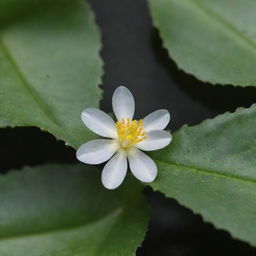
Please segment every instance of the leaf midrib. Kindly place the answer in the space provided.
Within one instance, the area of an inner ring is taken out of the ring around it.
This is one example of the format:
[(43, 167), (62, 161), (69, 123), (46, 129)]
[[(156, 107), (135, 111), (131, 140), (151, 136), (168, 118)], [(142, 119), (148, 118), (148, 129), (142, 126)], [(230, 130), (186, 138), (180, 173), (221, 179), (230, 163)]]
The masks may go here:
[(0, 237), (0, 244), (1, 242), (1, 241), (10, 240), (20, 239), (38, 236), (43, 236), (51, 234), (56, 234), (62, 232), (66, 232), (81, 228), (87, 225), (95, 225), (101, 222), (103, 222), (107, 219), (112, 217), (117, 216), (123, 212), (123, 207), (119, 207), (111, 211), (102, 217), (91, 222), (88, 222), (79, 224), (72, 226), (65, 227), (61, 228), (61, 227), (55, 229), (40, 231), (35, 232), (27, 233), (16, 235), (11, 235), (4, 237)]
[(17, 74), (20, 78), (24, 87), (28, 92), (31, 97), (31, 98), (36, 104), (39, 108), (43, 114), (50, 122), (59, 127), (61, 127), (61, 124), (57, 117), (53, 115), (53, 114), (47, 105), (44, 103), (43, 102), (38, 94), (35, 90), (30, 84), (22, 72), (18, 64), (12, 55), (10, 51), (7, 46), (7, 45), (4, 41), (3, 37), (0, 36), (0, 41), (6, 56), (9, 60), (15, 70)]
[[(190, 5), (195, 7), (198, 11), (203, 13), (216, 23), (220, 24), (230, 32), (238, 38), (243, 42), (247, 44), (252, 50), (255, 55), (256, 55), (256, 42), (247, 37), (238, 29), (225, 19), (219, 15), (215, 12), (201, 4), (199, 1), (195, 0), (190, 0), (185, 2), (189, 3), (188, 2), (192, 4)], [(183, 2), (179, 0), (180, 3)]]
[(252, 185), (256, 185), (256, 180), (249, 179), (244, 177), (233, 175), (225, 173), (222, 173), (218, 171), (204, 169), (186, 165), (174, 163), (172, 162), (167, 162), (154, 158), (155, 161), (172, 167), (177, 169), (181, 172), (180, 168), (185, 169), (187, 169), (182, 171), (184, 171), (188, 170), (192, 172), (196, 172), (214, 176), (221, 178), (233, 180), (237, 182), (244, 182), (249, 183)]

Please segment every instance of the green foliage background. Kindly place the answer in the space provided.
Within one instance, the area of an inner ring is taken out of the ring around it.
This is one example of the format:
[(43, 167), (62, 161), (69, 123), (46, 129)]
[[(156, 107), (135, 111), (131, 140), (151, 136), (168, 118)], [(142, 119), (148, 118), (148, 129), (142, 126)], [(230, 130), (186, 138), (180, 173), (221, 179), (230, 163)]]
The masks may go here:
[[(103, 72), (102, 63), (99, 53), (101, 46), (100, 32), (95, 23), (93, 14), (88, 5), (80, 0), (47, 1), (25, 0), (21, 6), (19, 0), (0, 0), (0, 127), (35, 126), (54, 135), (59, 140), (76, 149), (82, 144), (96, 137), (81, 123), (80, 112), (87, 107), (98, 107), (102, 94), (99, 86)], [(25, 167), (21, 173), (12, 171), (6, 176), (0, 177), (0, 254), (16, 256), (30, 255), (133, 255), (145, 236), (149, 215), (148, 206), (142, 194), (143, 186), (130, 177), (123, 187), (115, 191), (106, 191), (100, 184), (99, 172), (94, 168), (80, 165), (46, 165), (33, 168)], [(233, 236), (256, 246), (255, 231), (256, 172), (255, 145), (256, 107), (254, 105), (247, 109), (240, 108), (234, 113), (227, 113), (193, 127), (184, 126), (174, 134), (173, 142), (166, 148), (150, 155), (158, 164), (159, 176), (151, 186), (200, 214), (218, 228), (228, 230)], [(149, 4), (154, 24), (158, 28), (164, 44), (170, 55), (182, 69), (200, 79), (214, 84), (247, 86), (256, 84), (255, 68), (256, 64), (255, 19), (256, 2), (252, 0), (235, 0), (231, 2), (227, 0), (150, 0)], [(237, 15), (243, 12), (246, 16)]]

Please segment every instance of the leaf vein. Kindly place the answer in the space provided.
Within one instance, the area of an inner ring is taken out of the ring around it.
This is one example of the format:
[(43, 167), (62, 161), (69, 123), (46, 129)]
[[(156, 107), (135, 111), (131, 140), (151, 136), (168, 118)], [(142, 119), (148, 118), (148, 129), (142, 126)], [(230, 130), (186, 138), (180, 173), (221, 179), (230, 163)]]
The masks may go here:
[(172, 166), (180, 170), (180, 168), (186, 169), (190, 171), (198, 172), (203, 173), (209, 175), (209, 174), (214, 176), (221, 177), (226, 179), (230, 179), (241, 182), (241, 181), (244, 182), (253, 183), (251, 184), (256, 185), (256, 180), (245, 178), (247, 177), (243, 177), (229, 174), (219, 172), (219, 171), (208, 170), (191, 166), (185, 165), (170, 162), (166, 162), (158, 159), (153, 158), (158, 162), (169, 166)]
[(41, 98), (35, 90), (29, 83), (23, 74), (20, 68), (10, 52), (3, 39), (3, 38), (0, 37), (0, 41), (3, 49), (6, 55), (10, 62), (13, 66), (17, 73), (23, 83), (24, 86), (30, 95), (33, 100), (38, 106), (42, 113), (55, 125), (60, 127), (62, 126), (59, 120), (55, 117), (46, 104), (42, 102)]
[(214, 21), (219, 23), (222, 25), (231, 32), (232, 32), (232, 34), (239, 38), (239, 39), (251, 47), (256, 55), (256, 42), (255, 42), (248, 37), (246, 36), (238, 29), (225, 19), (219, 15), (215, 12), (206, 7), (202, 4), (195, 0), (191, 0), (190, 2), (200, 11), (207, 15), (209, 17)]
[(69, 226), (61, 228), (58, 228), (50, 230), (39, 231), (35, 232), (27, 233), (16, 235), (11, 235), (4, 237), (0, 237), (0, 244), (1, 242), (1, 241), (8, 240), (22, 239), (35, 236), (43, 236), (53, 234), (55, 234), (66, 231), (66, 232), (81, 228), (88, 225), (96, 225), (104, 221), (113, 217), (117, 216), (122, 213), (123, 208), (121, 207), (120, 207), (113, 210), (104, 216), (89, 223), (83, 223), (77, 224), (73, 226)]

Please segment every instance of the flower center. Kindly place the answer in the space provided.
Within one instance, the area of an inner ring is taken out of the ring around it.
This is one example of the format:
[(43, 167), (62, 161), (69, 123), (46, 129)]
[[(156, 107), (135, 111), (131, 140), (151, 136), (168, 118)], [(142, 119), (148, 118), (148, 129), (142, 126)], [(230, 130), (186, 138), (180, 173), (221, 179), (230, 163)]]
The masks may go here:
[(146, 137), (146, 133), (143, 129), (143, 121), (142, 119), (138, 121), (136, 120), (131, 121), (130, 118), (125, 118), (127, 119), (121, 119), (120, 121), (116, 122), (116, 126), (118, 137), (120, 144), (123, 148), (127, 148), (131, 147), (135, 144), (145, 139)]

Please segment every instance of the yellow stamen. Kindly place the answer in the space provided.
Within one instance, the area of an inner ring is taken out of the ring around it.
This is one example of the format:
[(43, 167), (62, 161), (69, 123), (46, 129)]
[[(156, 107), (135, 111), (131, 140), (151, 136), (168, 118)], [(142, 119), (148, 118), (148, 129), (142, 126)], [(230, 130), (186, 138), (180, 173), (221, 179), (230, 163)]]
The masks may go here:
[(135, 120), (131, 121), (130, 118), (125, 118), (127, 119), (121, 119), (120, 121), (116, 122), (116, 127), (120, 144), (123, 148), (128, 148), (141, 141), (145, 139), (146, 137), (146, 133), (143, 128), (143, 120), (138, 120), (140, 121)]

